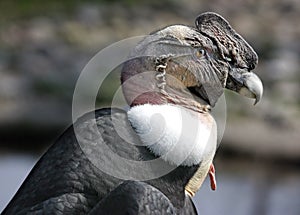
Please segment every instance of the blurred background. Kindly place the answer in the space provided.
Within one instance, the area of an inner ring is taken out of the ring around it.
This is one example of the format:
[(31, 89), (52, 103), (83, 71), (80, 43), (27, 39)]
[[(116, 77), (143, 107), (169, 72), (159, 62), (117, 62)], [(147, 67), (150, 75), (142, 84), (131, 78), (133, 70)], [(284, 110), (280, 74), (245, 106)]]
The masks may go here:
[[(203, 186), (194, 199), (200, 214), (216, 215), (220, 214), (294, 215), (300, 214), (300, 55), (300, 0), (234, 0), (230, 1), (220, 0), (172, 0), (162, 1), (158, 0), (92, 1), (73, 1), (3, 0), (0, 3), (0, 212), (4, 208), (38, 159), (72, 121), (71, 115), (73, 90), (82, 69), (95, 54), (103, 48), (119, 40), (134, 36), (144, 35), (170, 24), (179, 24), (194, 25), (194, 18), (203, 11), (214, 11), (225, 17), (231, 24), (256, 50), (260, 59), (256, 72), (261, 78), (264, 84), (264, 97), (257, 106), (253, 106), (251, 101), (235, 94), (226, 91), (227, 107), (227, 124), (222, 143), (217, 153), (215, 164), (217, 171), (218, 189), (214, 192), (210, 191), (208, 183)], [(99, 108), (110, 103), (112, 94), (111, 86), (118, 87), (119, 80), (117, 76), (106, 79), (109, 84), (101, 90), (101, 96), (96, 103)]]

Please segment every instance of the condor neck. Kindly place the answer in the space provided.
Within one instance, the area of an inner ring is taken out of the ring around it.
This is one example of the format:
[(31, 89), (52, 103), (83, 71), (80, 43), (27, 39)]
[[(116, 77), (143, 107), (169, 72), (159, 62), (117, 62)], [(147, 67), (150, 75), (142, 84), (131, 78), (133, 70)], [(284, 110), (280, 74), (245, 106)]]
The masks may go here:
[[(132, 107), (146, 104), (159, 105), (169, 104), (173, 104), (185, 107), (189, 109), (192, 109), (197, 112), (202, 111), (203, 107), (200, 106), (208, 106), (207, 101), (198, 97), (194, 97), (186, 86), (173, 76), (166, 73), (165, 80), (161, 81), (157, 80), (157, 72), (155, 72), (153, 68), (152, 61), (148, 59), (135, 59), (130, 61), (125, 64), (121, 74), (121, 80), (123, 93), (126, 100), (128, 104)], [(141, 72), (145, 70), (147, 72)]]
[(131, 107), (138, 106), (146, 104), (157, 105), (163, 105), (168, 104), (168, 100), (159, 92), (147, 92), (140, 95), (132, 101), (130, 105)]

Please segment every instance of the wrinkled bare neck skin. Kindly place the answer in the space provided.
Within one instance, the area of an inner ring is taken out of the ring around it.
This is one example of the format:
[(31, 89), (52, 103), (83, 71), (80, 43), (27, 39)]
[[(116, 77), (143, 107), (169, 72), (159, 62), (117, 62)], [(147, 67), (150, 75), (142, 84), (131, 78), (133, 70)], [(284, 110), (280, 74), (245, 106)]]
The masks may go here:
[[(198, 91), (202, 97), (197, 98), (201, 104), (209, 104), (214, 105), (218, 98), (222, 95), (225, 76), (221, 73), (219, 68), (223, 66), (215, 65), (217, 63), (215, 59), (210, 57), (208, 53), (200, 58), (196, 56), (198, 49), (190, 46), (190, 41), (182, 45), (180, 40), (176, 40), (168, 36), (164, 39), (165, 33), (158, 32), (154, 35), (150, 35), (136, 47), (132, 54), (134, 56), (143, 55), (148, 57), (139, 57), (131, 60), (125, 63), (122, 72), (121, 80), (123, 84), (123, 92), (129, 104), (134, 105), (148, 101), (148, 103), (154, 104), (169, 103), (166, 99), (162, 97), (157, 86), (157, 81), (155, 77), (156, 73), (155, 66), (155, 60), (163, 56), (168, 56), (168, 60), (166, 64), (166, 91), (167, 93), (195, 100), (187, 88), (194, 87), (198, 87), (203, 89)], [(178, 30), (176, 26), (172, 26), (169, 28)], [(188, 27), (184, 26), (180, 26), (179, 29)]]

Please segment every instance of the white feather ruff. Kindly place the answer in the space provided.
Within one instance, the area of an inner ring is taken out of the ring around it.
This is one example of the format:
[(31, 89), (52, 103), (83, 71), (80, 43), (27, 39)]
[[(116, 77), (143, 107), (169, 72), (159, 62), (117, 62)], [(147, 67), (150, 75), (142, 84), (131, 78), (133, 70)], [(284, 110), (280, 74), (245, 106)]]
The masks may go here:
[(144, 145), (148, 147), (156, 156), (160, 157), (171, 164), (189, 166), (199, 164), (202, 160), (211, 159), (214, 155), (217, 142), (217, 138), (216, 123), (210, 114), (206, 113), (198, 113), (179, 106), (169, 104), (159, 105), (144, 104), (142, 105), (132, 107), (128, 112), (128, 118)]

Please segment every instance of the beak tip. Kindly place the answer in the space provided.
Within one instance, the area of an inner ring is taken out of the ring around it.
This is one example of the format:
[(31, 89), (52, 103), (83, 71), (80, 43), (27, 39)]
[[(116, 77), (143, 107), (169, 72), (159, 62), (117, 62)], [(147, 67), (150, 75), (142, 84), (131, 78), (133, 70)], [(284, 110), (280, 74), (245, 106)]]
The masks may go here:
[(253, 105), (255, 106), (259, 101), (258, 99), (255, 99), (255, 101)]
[[(247, 90), (245, 90), (249, 92), (246, 94), (250, 97), (255, 98), (254, 106), (261, 100), (263, 93), (263, 85), (260, 79), (256, 74), (252, 73), (248, 74), (245, 77), (245, 86)], [(245, 93), (244, 95), (246, 95)]]
[(256, 95), (255, 100), (253, 105), (255, 106), (255, 104), (256, 106), (261, 99), (262, 93), (262, 91), (260, 94)]

